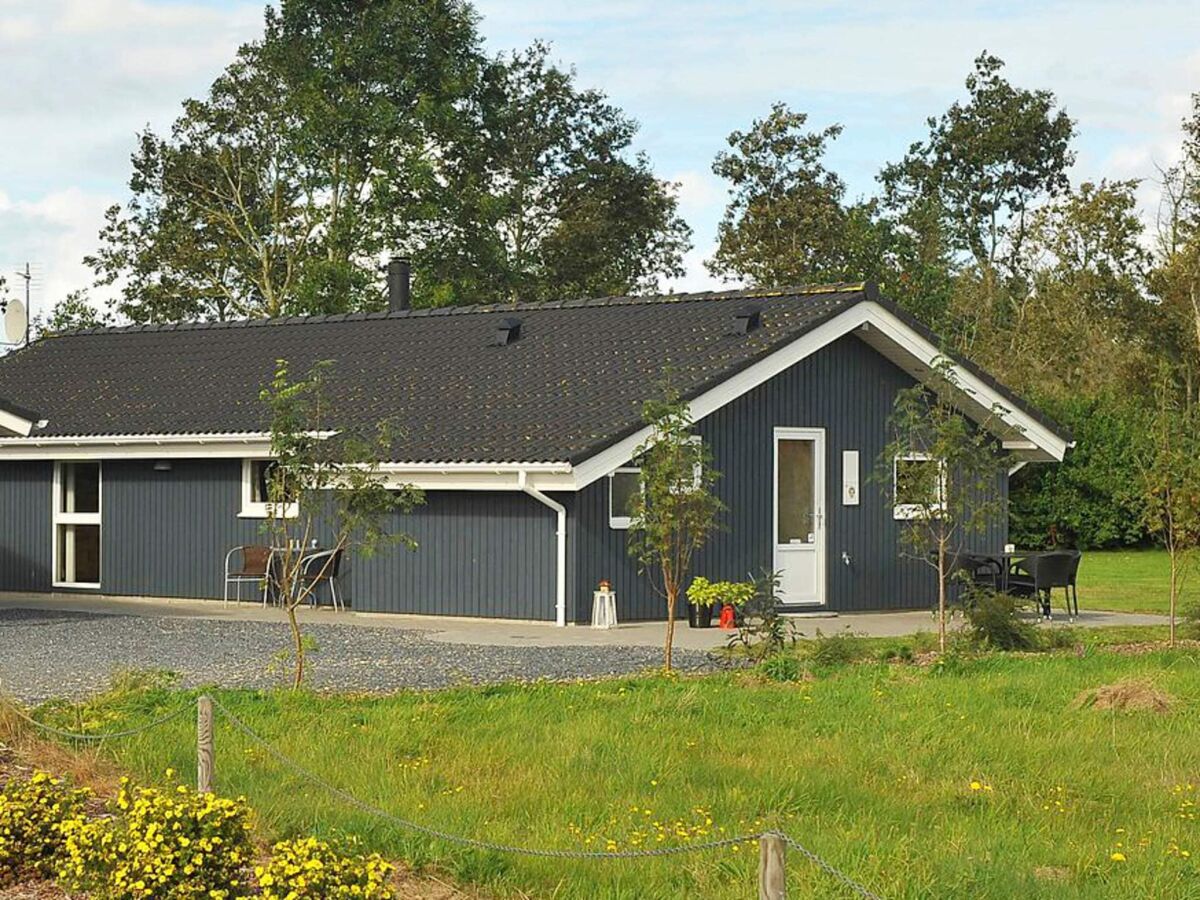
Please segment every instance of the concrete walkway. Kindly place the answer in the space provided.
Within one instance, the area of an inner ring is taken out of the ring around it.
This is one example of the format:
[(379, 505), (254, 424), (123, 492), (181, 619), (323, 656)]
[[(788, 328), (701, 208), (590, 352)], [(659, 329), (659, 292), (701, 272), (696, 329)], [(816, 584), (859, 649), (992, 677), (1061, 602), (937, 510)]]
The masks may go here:
[[(506, 647), (572, 647), (591, 646), (658, 647), (663, 642), (664, 626), (659, 622), (625, 624), (610, 630), (595, 630), (585, 626), (557, 627), (549, 623), (349, 612), (304, 608), (300, 611), (302, 622), (315, 625), (337, 625), (424, 632), (427, 639), (451, 644)], [(0, 593), (0, 609), (86, 612), (96, 614), (277, 623), (285, 620), (282, 611), (248, 602), (223, 607), (222, 601), (130, 598), (89, 595)], [(813, 613), (793, 617), (802, 635), (812, 638), (818, 629), (826, 635), (846, 630), (863, 636), (900, 636), (935, 630), (935, 622), (925, 610), (836, 614)], [(1167, 624), (1166, 616), (1084, 610), (1074, 625), (1085, 628)], [(705, 651), (725, 646), (729, 634), (718, 629), (692, 629), (682, 620), (675, 631), (677, 648)], [(1054, 622), (1066, 625), (1066, 617), (1061, 615)]]

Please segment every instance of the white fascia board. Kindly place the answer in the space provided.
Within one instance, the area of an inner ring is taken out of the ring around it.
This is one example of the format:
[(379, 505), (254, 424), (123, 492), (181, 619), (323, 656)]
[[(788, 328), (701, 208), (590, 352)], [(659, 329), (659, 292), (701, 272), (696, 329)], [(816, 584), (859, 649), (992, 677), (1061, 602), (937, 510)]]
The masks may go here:
[[(847, 334), (866, 325), (882, 334), (923, 366), (928, 367), (945, 356), (940, 349), (877, 302), (862, 301), (743, 370), (690, 402), (689, 410), (692, 421), (698, 421)], [(1017, 409), (996, 390), (961, 365), (953, 364), (953, 371), (960, 385), (977, 403), (989, 410), (994, 406), (1000, 410), (999, 418), (1015, 430), (1045, 458), (1061, 461), (1069, 444), (1031, 416)], [(575, 467), (575, 489), (580, 490), (629, 461), (639, 446), (649, 438), (652, 429), (644, 427), (626, 438), (599, 452)]]
[(17, 414), (6, 410), (0, 409), (0, 429), (11, 432), (16, 435), (25, 436), (29, 435), (36, 423)]
[(423, 490), (482, 491), (522, 491), (522, 471), (526, 474), (524, 484), (539, 491), (575, 491), (575, 482), (569, 464), (555, 464), (551, 467), (536, 464), (522, 467), (498, 467), (494, 465), (464, 464), (460, 467), (447, 464), (435, 466), (389, 465), (380, 468), (385, 486), (396, 488), (409, 485)]
[[(0, 437), (0, 460), (46, 460), (225, 458), (270, 457), (270, 435), (262, 432), (241, 433), (118, 435), (24, 437)], [(312, 435), (325, 440), (337, 432), (323, 431)]]

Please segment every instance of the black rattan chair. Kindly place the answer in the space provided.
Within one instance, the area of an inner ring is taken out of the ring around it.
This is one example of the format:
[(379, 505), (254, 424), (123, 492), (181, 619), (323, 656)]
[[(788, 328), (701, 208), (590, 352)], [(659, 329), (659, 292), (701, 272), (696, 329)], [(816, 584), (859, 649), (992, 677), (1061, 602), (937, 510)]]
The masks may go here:
[(334, 611), (345, 608), (345, 604), (337, 589), (337, 580), (339, 576), (344, 552), (341, 548), (333, 551), (320, 551), (306, 555), (301, 564), (301, 585), (298, 585), (298, 591), (311, 586), (309, 601), (311, 605), (316, 605), (316, 588), (323, 582), (328, 584)]
[(1052, 619), (1051, 594), (1054, 588), (1063, 588), (1068, 616), (1073, 619), (1072, 608), (1072, 597), (1075, 593), (1074, 615), (1078, 614), (1077, 594), (1074, 588), (1081, 555), (1078, 551), (1053, 551), (1032, 555), (1013, 564), (1007, 579), (1007, 591), (1013, 595), (1033, 598), (1039, 602), (1043, 618)]

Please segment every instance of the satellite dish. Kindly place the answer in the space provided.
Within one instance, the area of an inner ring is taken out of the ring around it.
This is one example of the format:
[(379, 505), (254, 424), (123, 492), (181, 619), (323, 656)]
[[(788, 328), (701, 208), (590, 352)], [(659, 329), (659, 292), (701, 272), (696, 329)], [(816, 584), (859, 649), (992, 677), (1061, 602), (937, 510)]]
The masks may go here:
[(8, 343), (15, 344), (24, 342), (27, 333), (28, 319), (27, 313), (23, 304), (20, 300), (10, 300), (4, 314), (4, 326), (5, 336)]

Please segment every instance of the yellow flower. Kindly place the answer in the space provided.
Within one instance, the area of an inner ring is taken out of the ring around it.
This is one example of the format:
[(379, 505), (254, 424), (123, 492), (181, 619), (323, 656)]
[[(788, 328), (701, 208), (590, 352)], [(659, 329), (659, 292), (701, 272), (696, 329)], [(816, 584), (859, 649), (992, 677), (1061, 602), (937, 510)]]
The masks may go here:
[(1111, 853), (1110, 860), (1117, 862), (1123, 862), (1127, 860), (1124, 854), (1118, 851)]
[(973, 791), (979, 791), (983, 789), (983, 785), (978, 781), (971, 781), (970, 784), (970, 789)]

